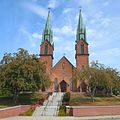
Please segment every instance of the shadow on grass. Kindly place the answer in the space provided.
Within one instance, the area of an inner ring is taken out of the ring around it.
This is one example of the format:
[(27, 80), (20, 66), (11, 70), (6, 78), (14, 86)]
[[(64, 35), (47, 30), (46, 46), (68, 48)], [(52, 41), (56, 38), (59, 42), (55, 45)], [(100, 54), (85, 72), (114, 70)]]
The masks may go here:
[(38, 104), (42, 104), (46, 96), (40, 93), (23, 93), (21, 94), (20, 94), (18, 98), (16, 103), (14, 102), (12, 96), (4, 97), (1, 96), (0, 99), (0, 108), (9, 107), (19, 105), (23, 105)]

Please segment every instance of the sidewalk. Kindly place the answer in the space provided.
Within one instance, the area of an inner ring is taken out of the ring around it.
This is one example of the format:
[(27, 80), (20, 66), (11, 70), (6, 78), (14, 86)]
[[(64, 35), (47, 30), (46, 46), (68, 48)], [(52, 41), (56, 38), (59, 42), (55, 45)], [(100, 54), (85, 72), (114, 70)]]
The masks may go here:
[(70, 116), (63, 117), (57, 117), (43, 116), (37, 117), (33, 116), (35, 117), (31, 116), (32, 117), (24, 116), (12, 117), (4, 119), (0, 119), (1, 120), (120, 120), (120, 115), (115, 115), (117, 116), (97, 116), (83, 117), (68, 117)]

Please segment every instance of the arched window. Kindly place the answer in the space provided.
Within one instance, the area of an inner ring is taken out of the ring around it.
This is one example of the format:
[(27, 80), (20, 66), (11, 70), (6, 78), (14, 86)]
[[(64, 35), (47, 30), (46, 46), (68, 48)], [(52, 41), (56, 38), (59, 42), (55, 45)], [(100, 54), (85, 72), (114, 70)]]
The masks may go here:
[(80, 54), (84, 54), (84, 44), (81, 44), (80, 47)]
[(65, 69), (65, 63), (63, 61), (62, 65), (62, 69)]
[(83, 64), (81, 67), (81, 72), (84, 72), (85, 69)]
[(45, 47), (44, 54), (48, 54), (48, 45), (46, 43)]

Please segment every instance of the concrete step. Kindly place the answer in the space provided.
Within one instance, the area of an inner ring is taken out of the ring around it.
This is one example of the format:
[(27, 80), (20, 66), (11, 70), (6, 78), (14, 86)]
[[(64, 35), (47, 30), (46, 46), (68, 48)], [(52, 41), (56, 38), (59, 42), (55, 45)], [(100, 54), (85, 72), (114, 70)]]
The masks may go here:
[(48, 100), (45, 100), (43, 104), (45, 106), (39, 107), (37, 107), (33, 114), (33, 116), (56, 116), (58, 112), (59, 108), (62, 103), (62, 101), (64, 93), (61, 93), (53, 92), (53, 94), (49, 96)]

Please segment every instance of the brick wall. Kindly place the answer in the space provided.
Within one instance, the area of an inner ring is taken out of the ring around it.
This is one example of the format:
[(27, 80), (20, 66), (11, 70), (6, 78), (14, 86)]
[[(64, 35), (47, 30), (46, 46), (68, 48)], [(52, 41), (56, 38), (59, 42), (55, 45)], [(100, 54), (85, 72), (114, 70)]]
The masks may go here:
[[(96, 106), (86, 107), (88, 106), (84, 107), (80, 106), (82, 107), (70, 107), (72, 108), (68, 107), (67, 108), (67, 112), (66, 110), (67, 114), (69, 114), (77, 117), (80, 116), (97, 116), (112, 115), (120, 115), (120, 106)], [(73, 111), (72, 112), (72, 113), (69, 112)]]
[[(88, 49), (88, 45), (82, 40), (80, 40), (76, 45), (75, 49), (76, 51), (76, 66), (80, 71), (82, 67), (84, 64), (84, 67), (88, 67), (89, 61)], [(81, 51), (80, 47), (82, 43), (84, 46), (84, 53), (85, 54), (81, 55)]]
[(32, 107), (29, 105), (21, 105), (19, 106), (12, 107), (1, 109), (0, 110), (0, 119), (3, 118), (14, 116), (17, 116), (23, 113)]
[[(51, 79), (53, 82), (54, 83), (55, 78), (57, 78), (59, 86), (59, 91), (61, 91), (61, 89), (60, 84), (63, 79), (67, 84), (67, 90), (69, 93), (70, 89), (70, 84), (72, 76), (73, 69), (73, 65), (70, 63), (66, 57), (62, 57), (58, 63), (52, 68), (51, 73), (52, 73), (50, 77), (51, 77)], [(54, 87), (53, 88), (54, 90)]]

